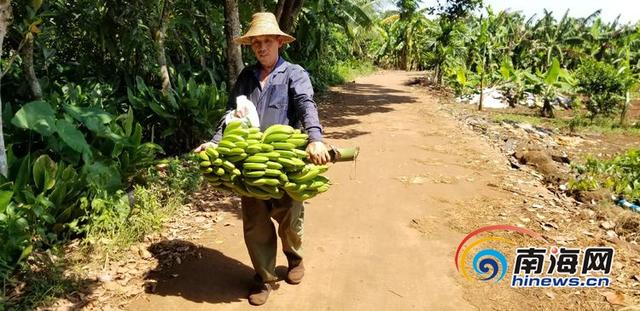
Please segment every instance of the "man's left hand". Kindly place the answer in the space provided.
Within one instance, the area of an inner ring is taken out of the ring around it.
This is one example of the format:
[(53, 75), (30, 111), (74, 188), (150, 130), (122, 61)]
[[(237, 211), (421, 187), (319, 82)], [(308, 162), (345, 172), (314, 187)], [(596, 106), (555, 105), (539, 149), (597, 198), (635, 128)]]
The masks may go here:
[(322, 165), (328, 163), (330, 160), (330, 156), (328, 150), (326, 146), (323, 142), (318, 141), (316, 142), (312, 142), (307, 145), (306, 151), (311, 162), (317, 165)]

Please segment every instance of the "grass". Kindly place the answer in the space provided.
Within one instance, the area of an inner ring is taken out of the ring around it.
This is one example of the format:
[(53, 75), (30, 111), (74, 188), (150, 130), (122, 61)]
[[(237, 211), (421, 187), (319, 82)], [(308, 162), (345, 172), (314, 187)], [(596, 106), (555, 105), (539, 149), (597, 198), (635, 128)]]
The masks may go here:
[(339, 63), (334, 66), (333, 70), (341, 79), (341, 83), (352, 81), (357, 77), (369, 74), (375, 71), (376, 67), (372, 63), (366, 62), (347, 61)]
[(591, 134), (623, 134), (627, 135), (640, 136), (640, 121), (630, 122), (631, 126), (624, 128), (620, 126), (617, 119), (600, 117), (592, 120), (582, 116), (577, 116), (566, 118), (556, 117), (558, 118), (543, 118), (538, 116), (519, 113), (499, 112), (491, 113), (491, 119), (497, 122), (505, 121), (527, 123), (538, 126), (556, 128), (574, 133)]

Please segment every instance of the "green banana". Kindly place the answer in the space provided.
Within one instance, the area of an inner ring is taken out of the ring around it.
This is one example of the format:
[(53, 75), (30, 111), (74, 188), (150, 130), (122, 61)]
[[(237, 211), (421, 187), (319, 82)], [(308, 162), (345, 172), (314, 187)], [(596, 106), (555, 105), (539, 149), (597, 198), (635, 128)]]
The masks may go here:
[(254, 145), (250, 145), (246, 148), (246, 152), (250, 154), (254, 154), (259, 153), (263, 150), (262, 149), (260, 146)]
[(200, 163), (200, 167), (207, 167), (211, 166), (211, 162), (209, 161), (201, 161)]
[(297, 134), (293, 134), (291, 135), (291, 139), (302, 139), (306, 141), (307, 139), (308, 141), (308, 135), (303, 133), (299, 133)]
[(284, 183), (289, 182), (288, 176), (284, 173), (281, 173), (279, 177), (280, 181)]
[(229, 161), (223, 161), (222, 165), (225, 169), (232, 170), (235, 168), (235, 165)]
[(249, 135), (249, 131), (246, 129), (242, 128), (238, 128), (230, 131), (226, 133), (224, 133), (223, 137), (231, 135), (237, 135), (243, 137), (247, 136)]
[(217, 147), (216, 151), (220, 154), (224, 155), (228, 155), (231, 151), (231, 149), (224, 147)]
[(297, 158), (297, 157), (296, 153), (290, 150), (277, 150), (277, 151), (281, 157), (290, 158)]
[(247, 153), (242, 152), (244, 153), (238, 155), (234, 155), (227, 158), (230, 162), (235, 162), (233, 163), (239, 162), (243, 160), (248, 156)]
[(223, 133), (223, 135), (231, 131), (238, 129), (242, 127), (242, 121), (238, 120), (234, 121), (233, 121), (227, 124)]
[(308, 181), (314, 178), (319, 175), (319, 171), (317, 168), (313, 168), (303, 174), (299, 174), (291, 175), (290, 178), (292, 181), (297, 182), (299, 183)]
[(307, 152), (304, 150), (297, 149), (293, 149), (292, 152), (294, 152), (298, 158), (306, 158), (307, 156)]
[(209, 174), (213, 172), (213, 168), (211, 167), (207, 167), (205, 168), (201, 168), (201, 173), (205, 174)]
[(280, 181), (278, 179), (270, 178), (266, 178), (262, 177), (264, 178), (260, 178), (253, 181), (253, 184), (257, 186), (264, 185), (272, 186), (276, 186), (280, 185)]
[(273, 145), (276, 150), (291, 150), (295, 148), (296, 146), (293, 144), (285, 142), (272, 142), (271, 145)]
[(205, 150), (210, 159), (217, 159), (219, 156), (218, 150), (217, 152), (215, 148), (208, 148)]
[(247, 129), (249, 133), (250, 134), (261, 133), (259, 127), (252, 127)]
[(291, 134), (295, 131), (294, 130), (291, 126), (287, 125), (280, 124), (276, 124), (271, 126), (264, 131), (264, 136), (268, 136), (275, 133), (280, 133)]
[(215, 174), (219, 176), (221, 176), (225, 175), (225, 171), (222, 167), (218, 167), (215, 171)]
[(213, 162), (212, 160), (212, 165), (217, 166), (221, 166), (223, 162), (223, 159), (219, 158), (216, 158)]
[(243, 149), (248, 147), (250, 145), (247, 142), (243, 141), (238, 141), (240, 142), (236, 142), (235, 145), (236, 147), (241, 148)]
[(232, 135), (227, 135), (223, 136), (223, 139), (226, 140), (236, 143), (235, 142), (241, 141), (245, 141), (245, 140), (242, 136), (231, 134)]
[(244, 149), (236, 147), (237, 148), (230, 149), (230, 151), (229, 155), (239, 155), (243, 153), (244, 153)]
[(253, 163), (244, 161), (243, 168), (246, 170), (265, 170), (267, 167), (267, 165), (263, 163)]
[(271, 198), (270, 194), (267, 192), (261, 189), (256, 186), (253, 186), (249, 184), (249, 185), (246, 186), (247, 191), (254, 197), (265, 200)]
[(220, 141), (218, 145), (220, 147), (222, 147), (230, 149), (236, 148), (236, 144), (228, 140), (224, 139)]
[(257, 146), (260, 146), (262, 150), (262, 152), (270, 152), (274, 150), (274, 146), (273, 146), (269, 144), (262, 143)]
[(264, 176), (265, 175), (265, 171), (261, 170), (249, 171), (245, 170), (244, 172), (243, 170), (243, 175), (250, 178), (259, 178)]
[(200, 160), (204, 161), (208, 161), (210, 160), (208, 155), (207, 155), (206, 151), (201, 151), (197, 153), (197, 157), (198, 156)]
[(263, 138), (263, 134), (261, 133), (252, 133), (248, 135), (247, 134), (247, 139), (256, 140), (261, 140)]
[(296, 148), (303, 147), (307, 145), (307, 140), (303, 139), (297, 139), (291, 138), (285, 141), (288, 143), (293, 144)]
[(276, 151), (272, 151), (270, 152), (265, 153), (261, 153), (255, 154), (258, 156), (265, 157), (272, 161), (274, 161), (280, 158), (280, 153)]
[(270, 160), (269, 159), (269, 158), (265, 156), (261, 156), (260, 154), (256, 154), (251, 156), (245, 159), (245, 162), (254, 163), (264, 163)]
[(265, 172), (266, 175), (268, 176), (277, 177), (281, 177), (279, 176), (283, 173), (279, 170), (273, 169), (266, 169)]
[(287, 140), (290, 136), (289, 134), (280, 133), (276, 133), (268, 136), (264, 136), (263, 141), (263, 143), (269, 143), (283, 141)]
[(267, 168), (272, 169), (281, 170), (283, 168), (282, 164), (281, 164), (277, 162), (272, 161), (268, 161), (267, 163), (266, 161)]

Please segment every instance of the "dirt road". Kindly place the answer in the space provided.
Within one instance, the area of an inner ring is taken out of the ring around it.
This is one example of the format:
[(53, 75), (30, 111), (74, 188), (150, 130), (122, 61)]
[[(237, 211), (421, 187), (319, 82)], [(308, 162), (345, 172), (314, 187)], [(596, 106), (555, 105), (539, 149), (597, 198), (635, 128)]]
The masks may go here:
[[(327, 174), (335, 184), (330, 191), (308, 202), (305, 211), (305, 260), (307, 272), (303, 283), (295, 286), (284, 283), (272, 295), (263, 310), (470, 310), (477, 309), (463, 298), (463, 291), (453, 265), (453, 256), (456, 246), (466, 232), (456, 232), (447, 224), (453, 208), (464, 208), (473, 215), (473, 206), (457, 206), (452, 201), (469, 200), (481, 194), (487, 197), (503, 195), (486, 185), (497, 178), (495, 161), (501, 157), (482, 140), (438, 109), (437, 100), (404, 85), (413, 75), (408, 73), (391, 71), (377, 73), (336, 89), (322, 102), (321, 115), (330, 143), (340, 146), (361, 146), (361, 155), (357, 163), (340, 163), (333, 166)], [(253, 274), (242, 238), (241, 223), (236, 209), (226, 211), (226, 225), (221, 225), (201, 240), (192, 242), (203, 245), (201, 256), (185, 260), (160, 276), (155, 292), (146, 294), (127, 306), (129, 310), (242, 310), (250, 308), (245, 297)], [(282, 271), (286, 262), (281, 253), (278, 262)]]

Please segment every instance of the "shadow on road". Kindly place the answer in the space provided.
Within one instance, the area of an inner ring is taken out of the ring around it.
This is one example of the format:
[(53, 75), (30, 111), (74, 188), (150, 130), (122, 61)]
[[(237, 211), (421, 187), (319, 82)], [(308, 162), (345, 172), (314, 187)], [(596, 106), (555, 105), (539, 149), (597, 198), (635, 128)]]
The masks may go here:
[[(147, 278), (152, 284), (154, 280), (156, 285), (147, 287), (147, 294), (166, 296), (179, 296), (192, 302), (221, 303), (236, 302), (246, 300), (248, 290), (253, 284), (254, 273), (252, 268), (235, 259), (226, 256), (219, 251), (205, 247), (200, 247), (190, 242), (181, 240), (169, 240), (150, 245), (149, 250), (159, 261), (158, 267), (148, 273)], [(181, 264), (176, 263), (176, 256), (181, 258)]]
[(349, 129), (341, 130), (336, 128), (353, 125), (360, 123), (357, 117), (369, 114), (390, 112), (394, 110), (390, 105), (405, 104), (415, 102), (416, 98), (411, 96), (401, 95), (395, 95), (404, 93), (399, 90), (390, 89), (380, 85), (370, 84), (349, 83), (334, 89), (328, 93), (326, 98), (320, 99), (321, 103), (319, 107), (320, 118), (324, 126), (330, 130), (325, 135), (326, 138), (338, 139), (348, 139), (363, 135), (369, 134), (364, 125), (362, 129)]

